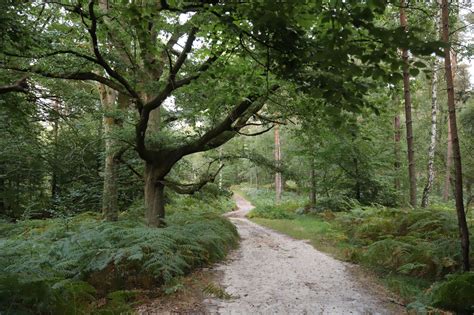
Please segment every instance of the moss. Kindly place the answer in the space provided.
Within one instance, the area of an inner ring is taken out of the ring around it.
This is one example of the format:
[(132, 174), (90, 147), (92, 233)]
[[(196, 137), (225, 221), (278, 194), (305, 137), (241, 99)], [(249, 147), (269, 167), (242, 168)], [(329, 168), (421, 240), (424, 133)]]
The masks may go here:
[(464, 314), (471, 314), (474, 310), (474, 272), (466, 272), (468, 273), (457, 274), (448, 276), (446, 280), (438, 283), (434, 285), (431, 294), (431, 303), (433, 306), (453, 311)]

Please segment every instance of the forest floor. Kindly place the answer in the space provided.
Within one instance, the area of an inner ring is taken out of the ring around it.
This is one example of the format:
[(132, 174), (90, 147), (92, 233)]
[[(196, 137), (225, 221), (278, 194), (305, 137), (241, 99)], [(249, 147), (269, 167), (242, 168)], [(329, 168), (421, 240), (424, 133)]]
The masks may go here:
[(239, 248), (231, 253), (226, 261), (212, 268), (216, 280), (226, 293), (228, 299), (208, 298), (203, 301), (207, 313), (218, 314), (304, 314), (308, 313), (341, 314), (402, 314), (406, 311), (396, 303), (383, 287), (376, 283), (356, 266), (335, 259), (317, 250), (305, 241), (293, 239), (251, 222), (244, 217), (253, 207), (250, 203), (237, 193), (234, 197), (239, 209), (226, 214), (237, 227), (242, 240)]

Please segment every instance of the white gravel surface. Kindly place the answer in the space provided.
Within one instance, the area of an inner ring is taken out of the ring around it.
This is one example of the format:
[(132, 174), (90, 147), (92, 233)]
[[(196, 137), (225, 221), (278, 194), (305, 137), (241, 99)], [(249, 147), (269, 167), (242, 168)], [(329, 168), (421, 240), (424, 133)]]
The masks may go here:
[(234, 298), (227, 300), (211, 298), (204, 301), (207, 311), (212, 314), (403, 314), (404, 310), (390, 301), (381, 288), (366, 279), (362, 283), (351, 271), (352, 265), (337, 260), (315, 249), (304, 241), (296, 240), (258, 225), (246, 219), (244, 215), (254, 207), (240, 195), (234, 195), (239, 210), (226, 214), (237, 227), (242, 240), (239, 248), (230, 254), (229, 259), (213, 268), (214, 272), (220, 275), (220, 285)]

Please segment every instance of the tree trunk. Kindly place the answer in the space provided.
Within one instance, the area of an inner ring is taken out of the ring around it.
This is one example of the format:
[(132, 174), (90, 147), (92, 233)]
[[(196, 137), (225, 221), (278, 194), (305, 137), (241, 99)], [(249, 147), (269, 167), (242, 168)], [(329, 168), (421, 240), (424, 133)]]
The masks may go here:
[[(218, 186), (219, 190), (222, 190), (223, 188), (223, 177), (222, 172), (223, 171), (219, 172)], [(222, 155), (222, 148), (219, 148), (219, 167), (221, 168), (223, 166)]]
[(433, 63), (433, 75), (431, 85), (431, 122), (430, 139), (430, 143), (428, 153), (428, 175), (427, 182), (424, 189), (421, 203), (421, 207), (426, 208), (429, 203), (429, 198), (432, 188), (434, 180), (435, 175), (434, 168), (434, 163), (436, 144), (437, 122), (437, 94), (438, 76), (436, 64), (436, 58)]
[(281, 200), (282, 188), (282, 182), (281, 171), (280, 173), (279, 169), (281, 166), (281, 149), (280, 142), (279, 127), (277, 124), (274, 129), (274, 136), (275, 148), (274, 153), (275, 161), (275, 165), (278, 169), (276, 173), (275, 174), (275, 185), (276, 201), (277, 205)]
[(447, 202), (449, 199), (451, 184), (452, 176), (451, 178), (452, 168), (453, 155), (452, 142), (452, 135), (449, 117), (448, 118), (448, 128), (447, 141), (446, 162), (446, 173), (443, 192), (443, 201)]
[(158, 227), (164, 225), (165, 213), (164, 186), (160, 181), (164, 179), (160, 174), (159, 169), (154, 164), (147, 163), (145, 166), (145, 185), (144, 189), (146, 210), (145, 211), (145, 217), (148, 224), (150, 226)]
[[(53, 102), (54, 115), (55, 115), (53, 123), (53, 132), (54, 158), (55, 164), (57, 160), (58, 162), (58, 144), (59, 122), (59, 105), (57, 101)], [(53, 203), (55, 203), (57, 199), (59, 194), (58, 179), (57, 169), (53, 168), (51, 174), (51, 199)]]
[(446, 77), (448, 101), (449, 123), (451, 129), (453, 156), (455, 172), (455, 190), (454, 190), (456, 209), (460, 234), (462, 259), (463, 268), (466, 272), (470, 270), (469, 251), (469, 233), (464, 209), (463, 194), (462, 168), (460, 147), (457, 130), (456, 112), (454, 95), (453, 76), (451, 65), (451, 61), (449, 39), (449, 15), (448, 0), (442, 0), (442, 12), (443, 34), (443, 40), (446, 44), (444, 49), (445, 55), (445, 73)]
[(105, 219), (109, 221), (115, 221), (118, 217), (118, 172), (119, 162), (115, 156), (117, 148), (117, 142), (114, 138), (114, 131), (116, 122), (114, 118), (109, 116), (114, 109), (117, 95), (116, 92), (102, 84), (99, 84), (100, 97), (104, 113), (103, 125), (104, 125), (105, 154), (104, 173), (104, 180), (102, 202), (102, 212)]
[[(394, 147), (395, 163), (394, 161), (395, 174), (394, 185), (397, 192), (400, 191), (401, 186), (400, 183), (400, 175), (399, 177), (401, 163), (400, 156), (400, 142), (401, 138), (400, 121), (400, 117), (398, 113), (394, 118)], [(398, 102), (398, 96), (397, 98), (397, 104)]]
[[(416, 193), (417, 190), (416, 185), (416, 172), (415, 161), (414, 140), (412, 124), (412, 108), (411, 103), (410, 82), (409, 69), (408, 52), (407, 48), (402, 50), (403, 68), (404, 96), (405, 104), (406, 128), (407, 132), (406, 136), (407, 140), (409, 184), (410, 198), (410, 202), (411, 206), (416, 207), (417, 203), (416, 198), (417, 198)], [(406, 31), (407, 27), (407, 18), (404, 9), (406, 5), (405, 0), (401, 0), (400, 15), (400, 24)]]
[(7, 190), (5, 178), (6, 178), (6, 173), (3, 165), (1, 163), (0, 165), (0, 214), (5, 215), (7, 215), (7, 204), (6, 200)]
[(311, 183), (310, 192), (310, 205), (311, 209), (315, 209), (316, 205), (316, 176), (315, 163), (315, 159), (316, 158), (312, 157), (311, 162), (310, 179)]

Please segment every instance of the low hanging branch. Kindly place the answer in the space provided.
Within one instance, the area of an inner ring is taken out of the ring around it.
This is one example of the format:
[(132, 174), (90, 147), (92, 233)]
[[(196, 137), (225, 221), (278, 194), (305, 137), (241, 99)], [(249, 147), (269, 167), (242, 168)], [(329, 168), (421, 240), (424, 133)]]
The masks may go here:
[(5, 94), (11, 92), (20, 92), (25, 93), (29, 90), (28, 89), (27, 77), (25, 77), (12, 84), (13, 85), (8, 85), (0, 86), (0, 94)]
[(257, 136), (265, 133), (269, 131), (275, 127), (275, 125), (271, 125), (271, 126), (261, 131), (253, 133), (246, 133), (240, 132), (238, 129), (237, 132), (239, 135), (248, 136)]
[[(214, 174), (206, 173), (200, 181), (196, 183), (188, 184), (183, 184), (168, 180), (158, 181), (162, 184), (170, 188), (176, 192), (180, 194), (193, 194), (198, 191), (208, 183), (210, 182), (214, 182), (215, 179), (224, 166), (223, 163)], [(210, 166), (212, 163), (208, 165)]]

